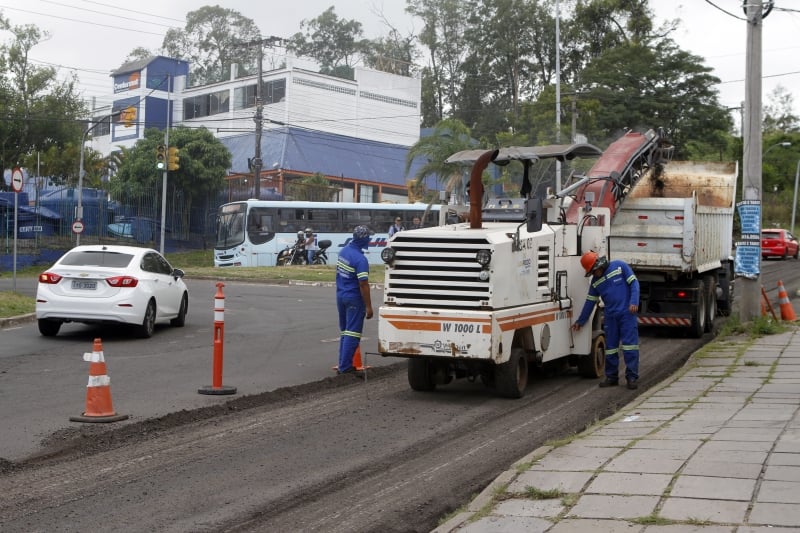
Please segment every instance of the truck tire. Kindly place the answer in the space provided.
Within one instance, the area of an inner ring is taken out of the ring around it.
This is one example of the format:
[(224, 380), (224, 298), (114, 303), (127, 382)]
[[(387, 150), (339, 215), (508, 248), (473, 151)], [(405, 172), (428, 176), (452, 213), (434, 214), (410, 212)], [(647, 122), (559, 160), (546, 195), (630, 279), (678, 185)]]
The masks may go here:
[(705, 331), (707, 314), (707, 304), (708, 294), (705, 288), (705, 283), (701, 280), (696, 280), (695, 285), (696, 291), (698, 295), (698, 301), (691, 314), (690, 335), (695, 338), (701, 338)]
[(606, 347), (604, 334), (600, 333), (593, 338), (592, 345), (592, 349), (591, 354), (579, 356), (577, 364), (579, 374), (583, 377), (593, 379), (602, 378), (605, 374), (604, 370), (605, 364), (605, 353)]
[(505, 363), (495, 366), (494, 371), (494, 381), (495, 391), (499, 396), (517, 399), (523, 397), (528, 381), (528, 362), (524, 348), (512, 348), (509, 360)]
[(408, 363), (407, 374), (410, 387), (416, 391), (431, 391), (435, 390), (435, 383), (433, 377), (433, 369), (429, 360), (425, 358), (409, 358)]
[(705, 278), (706, 282), (707, 297), (706, 316), (704, 332), (711, 332), (717, 315), (716, 281), (712, 275)]

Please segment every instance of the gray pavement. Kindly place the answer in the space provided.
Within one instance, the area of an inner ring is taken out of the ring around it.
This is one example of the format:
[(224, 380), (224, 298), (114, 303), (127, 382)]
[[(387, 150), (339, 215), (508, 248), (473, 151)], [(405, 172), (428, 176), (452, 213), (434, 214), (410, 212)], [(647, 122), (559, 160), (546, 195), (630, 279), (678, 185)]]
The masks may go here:
[[(800, 324), (786, 321), (784, 332), (753, 339), (745, 335), (719, 337), (693, 355), (681, 371), (649, 390), (614, 415), (560, 445), (540, 447), (510, 467), (469, 504), (468, 508), (437, 528), (434, 533), (589, 532), (593, 533), (710, 532), (746, 533), (800, 531)], [(619, 394), (625, 394), (624, 381)]]

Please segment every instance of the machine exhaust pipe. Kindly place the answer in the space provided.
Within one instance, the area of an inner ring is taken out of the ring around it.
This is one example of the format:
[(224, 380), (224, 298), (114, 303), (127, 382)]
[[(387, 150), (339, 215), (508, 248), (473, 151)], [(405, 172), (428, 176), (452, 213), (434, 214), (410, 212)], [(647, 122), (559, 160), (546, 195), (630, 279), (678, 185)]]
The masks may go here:
[(494, 160), (499, 155), (499, 150), (488, 151), (481, 155), (475, 162), (470, 175), (469, 190), (470, 211), (469, 215), (470, 223), (470, 229), (478, 229), (482, 228), (482, 203), (483, 193), (482, 174), (490, 162)]

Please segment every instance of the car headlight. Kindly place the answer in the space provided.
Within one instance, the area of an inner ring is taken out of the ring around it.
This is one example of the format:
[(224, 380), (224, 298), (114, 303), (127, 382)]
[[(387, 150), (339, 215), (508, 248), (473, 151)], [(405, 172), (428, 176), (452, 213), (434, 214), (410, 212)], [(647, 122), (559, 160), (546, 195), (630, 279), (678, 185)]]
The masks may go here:
[(381, 252), (381, 259), (387, 264), (391, 264), (394, 260), (396, 254), (394, 249), (390, 247), (385, 247)]
[(484, 268), (488, 266), (491, 260), (491, 250), (486, 249), (482, 249), (477, 251), (475, 258), (476, 261)]

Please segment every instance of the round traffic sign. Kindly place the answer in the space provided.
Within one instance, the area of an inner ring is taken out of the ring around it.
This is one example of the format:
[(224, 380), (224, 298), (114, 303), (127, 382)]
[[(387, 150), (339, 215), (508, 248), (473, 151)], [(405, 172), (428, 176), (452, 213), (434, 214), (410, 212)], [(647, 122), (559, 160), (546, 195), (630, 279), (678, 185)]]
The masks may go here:
[(24, 178), (22, 170), (19, 168), (14, 168), (12, 172), (12, 176), (11, 183), (13, 192), (20, 192), (23, 187), (23, 182)]
[(73, 233), (77, 234), (81, 234), (84, 230), (84, 223), (80, 220), (75, 220), (72, 225), (72, 229)]

